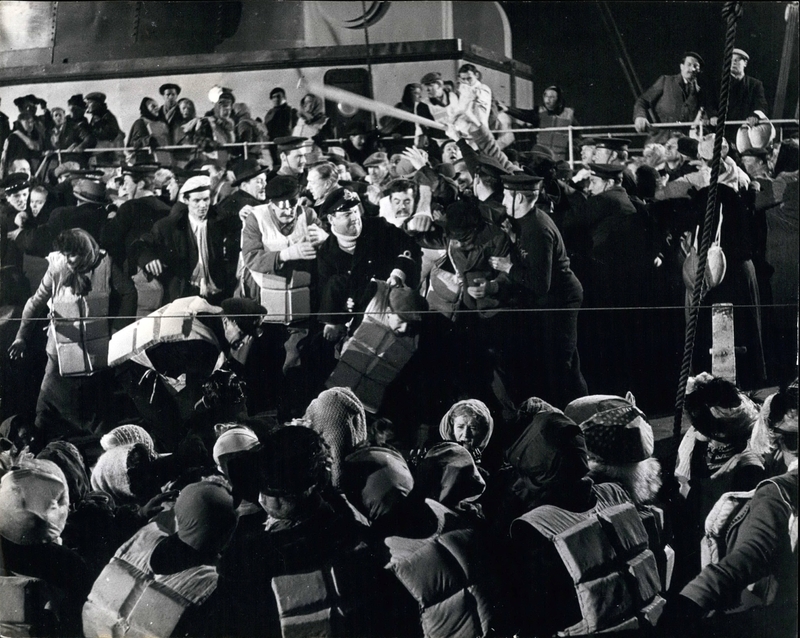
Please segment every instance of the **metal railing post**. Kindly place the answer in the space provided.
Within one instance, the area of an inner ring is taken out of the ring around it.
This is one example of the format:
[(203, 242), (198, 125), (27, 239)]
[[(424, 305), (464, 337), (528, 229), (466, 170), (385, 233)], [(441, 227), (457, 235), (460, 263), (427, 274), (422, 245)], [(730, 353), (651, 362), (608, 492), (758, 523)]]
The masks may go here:
[(568, 131), (568, 143), (569, 161), (570, 169), (574, 169), (574, 159), (573, 130), (572, 126), (569, 126)]

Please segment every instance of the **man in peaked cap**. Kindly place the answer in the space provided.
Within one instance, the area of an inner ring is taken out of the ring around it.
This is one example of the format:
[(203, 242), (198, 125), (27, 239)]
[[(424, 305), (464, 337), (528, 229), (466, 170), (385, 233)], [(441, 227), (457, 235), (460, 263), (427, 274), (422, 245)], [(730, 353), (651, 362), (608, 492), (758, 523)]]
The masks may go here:
[[(503, 175), (504, 197), (503, 202), (510, 218), (513, 247), (510, 257), (490, 257), (493, 269), (507, 273), (512, 286), (515, 307), (527, 309), (559, 309), (560, 312), (536, 314), (532, 319), (540, 324), (535, 330), (526, 325), (532, 320), (528, 313), (511, 313), (512, 326), (507, 332), (513, 341), (503, 349), (510, 358), (510, 387), (516, 403), (534, 395), (560, 405), (585, 394), (587, 387), (580, 370), (580, 361), (577, 349), (577, 317), (583, 298), (583, 288), (571, 269), (563, 239), (550, 215), (536, 207), (542, 185), (542, 177), (525, 174)], [(519, 334), (529, 334), (531, 338), (520, 341)]]
[(756, 110), (768, 115), (768, 106), (762, 81), (745, 74), (745, 70), (748, 65), (750, 57), (748, 53), (736, 47), (733, 51), (731, 66), (731, 81), (729, 93), (727, 120), (732, 122), (746, 120), (748, 125), (752, 127), (758, 125), (759, 119)]
[(627, 158), (627, 150), (631, 140), (626, 139), (609, 137), (600, 137), (595, 139), (595, 149), (593, 157), (593, 162), (599, 164), (623, 164)]
[[(699, 85), (698, 78), (703, 68), (703, 60), (697, 52), (687, 51), (681, 56), (680, 73), (673, 75), (663, 75), (636, 100), (633, 111), (634, 122), (637, 132), (643, 133), (649, 129), (648, 111), (655, 113), (656, 123), (687, 122), (694, 121), (699, 112), (703, 110), (705, 119), (716, 115), (713, 91)], [(662, 142), (666, 140), (669, 134), (666, 129), (651, 131), (648, 141)]]
[(348, 319), (348, 297), (352, 300), (353, 312), (361, 313), (370, 301), (368, 291), (371, 279), (386, 281), (395, 279), (411, 287), (418, 286), (421, 250), (407, 234), (381, 217), (363, 217), (363, 208), (359, 194), (348, 188), (339, 188), (328, 195), (320, 210), (320, 215), (330, 223), (331, 234), (321, 245), (317, 254), (320, 292), (320, 312), (325, 323), (324, 336), (333, 343), (344, 336)]
[[(452, 124), (456, 117), (458, 106), (458, 95), (446, 89), (443, 81), (442, 74), (438, 72), (429, 72), (424, 75), (420, 81), (427, 95), (430, 111), (435, 121), (446, 124)], [(432, 130), (433, 137), (444, 137), (441, 131)]]

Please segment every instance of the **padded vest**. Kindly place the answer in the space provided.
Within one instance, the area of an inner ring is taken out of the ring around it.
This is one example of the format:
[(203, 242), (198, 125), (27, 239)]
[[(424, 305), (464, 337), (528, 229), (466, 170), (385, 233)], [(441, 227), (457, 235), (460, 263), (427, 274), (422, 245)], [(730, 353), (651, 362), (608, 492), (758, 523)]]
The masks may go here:
[(368, 603), (369, 597), (363, 590), (364, 574), (373, 569), (372, 558), (364, 545), (321, 569), (315, 571), (275, 576), (271, 583), (278, 609), (281, 628), (283, 638), (320, 638), (338, 636), (346, 636), (352, 632), (348, 621), (358, 615), (369, 615)]
[(159, 343), (194, 340), (203, 340), (219, 347), (219, 342), (212, 331), (196, 318), (198, 312), (221, 312), (220, 308), (210, 305), (201, 297), (184, 297), (170, 303), (116, 332), (111, 339), (109, 347), (108, 362), (110, 366), (116, 366), (130, 359), (147, 366), (147, 360), (143, 358), (147, 348)]
[[(540, 144), (549, 148), (553, 151), (557, 158), (569, 158), (569, 137), (567, 131), (540, 131), (537, 135), (537, 142)], [(555, 127), (566, 127), (573, 124), (574, 117), (574, 113), (573, 109), (566, 106), (560, 115), (550, 115), (545, 107), (539, 107), (540, 128)]]
[(206, 601), (216, 588), (219, 575), (214, 567), (202, 565), (169, 575), (154, 574), (149, 565), (152, 554), (159, 542), (170, 535), (155, 523), (149, 523), (120, 548), (96, 581), (83, 608), (83, 631), (86, 638), (129, 637), (134, 638), (169, 637), (189, 605), (199, 605)]
[(436, 515), (438, 526), (436, 533), (428, 538), (416, 539), (395, 536), (386, 538), (385, 542), (391, 553), (389, 568), (419, 604), (421, 624), (425, 636), (429, 638), (472, 638), (488, 635), (491, 621), (491, 607), (484, 593), (483, 577), (476, 567), (481, 563), (483, 548), (478, 546), (473, 529), (463, 527), (456, 514), (436, 501), (426, 499), (426, 503)]
[[(59, 371), (62, 376), (85, 376), (107, 366), (110, 331), (108, 315), (111, 286), (111, 260), (106, 254), (90, 275), (92, 286), (91, 291), (85, 296), (76, 295), (71, 288), (60, 286), (56, 289), (49, 303), (51, 311), (51, 338), (55, 344), (56, 353), (59, 365)], [(57, 253), (47, 259), (64, 259)]]
[(49, 614), (52, 606), (51, 595), (48, 585), (41, 579), (24, 576), (9, 575), (0, 577), (0, 636), (12, 638), (40, 635), (40, 626)]
[(385, 325), (370, 315), (373, 307), (371, 302), (365, 311), (365, 318), (342, 349), (338, 364), (326, 382), (326, 387), (349, 387), (358, 397), (367, 412), (374, 414), (379, 411), (387, 388), (396, 378), (417, 350), (418, 336), (398, 335)]
[(635, 507), (620, 486), (610, 483), (593, 486), (598, 505), (586, 512), (576, 513), (548, 505), (538, 507), (515, 520), (511, 527), (523, 524), (531, 526), (554, 545), (573, 582), (582, 617), (581, 621), (560, 631), (558, 635), (579, 635), (605, 631), (617, 631), (635, 629), (656, 623), (665, 603), (659, 594), (661, 588), (660, 579), (653, 552), (648, 547), (648, 536)]

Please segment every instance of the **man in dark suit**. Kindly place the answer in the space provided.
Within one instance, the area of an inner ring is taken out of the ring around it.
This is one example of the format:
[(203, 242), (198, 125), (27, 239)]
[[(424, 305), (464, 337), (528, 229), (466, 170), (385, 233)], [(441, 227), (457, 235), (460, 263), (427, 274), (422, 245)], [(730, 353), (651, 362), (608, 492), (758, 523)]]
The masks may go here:
[(731, 67), (731, 78), (727, 119), (731, 121), (739, 121), (746, 120), (750, 126), (758, 125), (759, 117), (754, 111), (760, 111), (766, 115), (768, 107), (763, 84), (760, 80), (745, 75), (745, 69), (748, 64), (750, 56), (744, 50), (737, 48), (733, 51)]
[[(682, 57), (679, 74), (662, 76), (636, 100), (633, 113), (636, 132), (643, 133), (649, 129), (648, 110), (653, 110), (658, 123), (683, 122), (693, 122), (702, 108), (704, 112), (704, 119), (715, 115), (712, 91), (701, 88), (697, 81), (704, 63), (700, 55), (694, 52), (685, 52)], [(651, 132), (651, 141), (665, 142), (669, 134), (667, 130)]]
[(235, 287), (235, 281), (230, 276), (229, 262), (235, 262), (239, 255), (225, 248), (228, 235), (228, 220), (219, 218), (216, 210), (210, 205), (211, 189), (210, 178), (206, 176), (196, 176), (189, 179), (180, 190), (180, 198), (188, 206), (156, 222), (151, 232), (144, 235), (138, 248), (138, 265), (151, 275), (160, 278), (165, 289), (165, 303), (181, 297), (199, 295), (214, 303), (231, 296)]

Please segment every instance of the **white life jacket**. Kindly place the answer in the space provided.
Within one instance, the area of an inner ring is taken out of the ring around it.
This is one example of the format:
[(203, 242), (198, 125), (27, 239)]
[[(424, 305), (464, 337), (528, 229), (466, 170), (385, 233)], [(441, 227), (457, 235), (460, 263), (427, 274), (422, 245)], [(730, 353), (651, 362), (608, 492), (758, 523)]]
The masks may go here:
[[(111, 288), (111, 263), (109, 255), (105, 255), (97, 266), (90, 274), (92, 287), (88, 295), (78, 295), (69, 287), (61, 285), (56, 287), (48, 304), (50, 308), (50, 340), (54, 343), (61, 376), (86, 376), (107, 366), (110, 333), (109, 318), (109, 304)], [(66, 257), (57, 251), (47, 257), (53, 267), (67, 269)]]
[(375, 568), (367, 564), (373, 560), (364, 546), (346, 554), (343, 558), (314, 571), (276, 576), (271, 583), (278, 609), (281, 628), (283, 638), (320, 638), (347, 635), (349, 620), (358, 615), (369, 614), (370, 595), (362, 590), (364, 571)]
[(39, 628), (48, 613), (52, 613), (53, 604), (50, 589), (45, 581), (33, 577), (10, 575), (0, 576), (0, 636), (13, 638), (40, 635)]
[(578, 603), (583, 617), (580, 622), (559, 631), (559, 635), (581, 635), (604, 631), (622, 631), (656, 624), (666, 602), (660, 595), (661, 583), (654, 554), (648, 547), (648, 536), (637, 511), (622, 488), (612, 482), (593, 486), (597, 499), (597, 505), (587, 512), (575, 513), (550, 505), (539, 506), (512, 522), (511, 533), (520, 525), (529, 525), (554, 545), (573, 582)]
[(485, 582), (479, 570), (481, 549), (476, 542), (474, 530), (463, 525), (456, 514), (436, 501), (426, 499), (426, 503), (435, 514), (438, 524), (436, 532), (428, 538), (387, 537), (385, 543), (392, 555), (387, 568), (391, 570), (418, 603), (423, 633), (428, 638), (472, 638), (489, 635), (492, 617), (491, 607), (484, 593)]
[(155, 574), (150, 567), (150, 560), (156, 546), (170, 534), (153, 522), (144, 527), (120, 548), (96, 581), (83, 608), (83, 631), (87, 638), (127, 637), (134, 638), (167, 637), (171, 635), (185, 610), (192, 605), (200, 605), (208, 599), (217, 587), (218, 573), (214, 567), (203, 565), (168, 575)]

